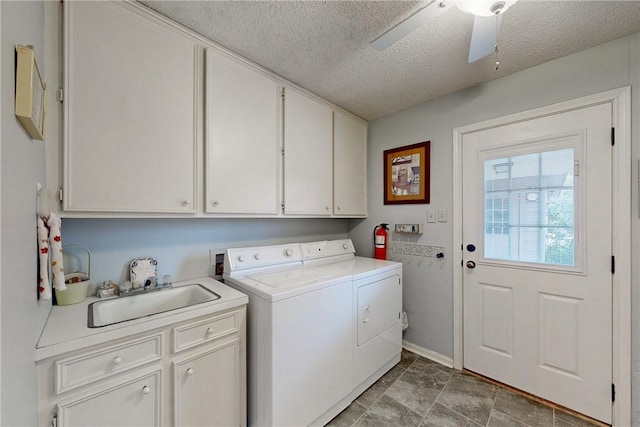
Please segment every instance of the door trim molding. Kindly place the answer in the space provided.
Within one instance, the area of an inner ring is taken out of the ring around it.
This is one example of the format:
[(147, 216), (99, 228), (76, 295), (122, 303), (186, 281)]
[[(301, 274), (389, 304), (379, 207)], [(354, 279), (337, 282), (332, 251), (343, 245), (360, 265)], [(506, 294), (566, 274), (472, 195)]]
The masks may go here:
[[(613, 154), (613, 213), (612, 246), (616, 261), (616, 267), (613, 282), (612, 310), (613, 340), (612, 344), (613, 366), (612, 381), (616, 387), (616, 400), (613, 404), (613, 425), (631, 425), (631, 275), (631, 88), (628, 86), (526, 111), (455, 128), (453, 134), (453, 247), (462, 260), (462, 237), (462, 141), (465, 134), (538, 118), (599, 104), (611, 103), (613, 112), (612, 121), (616, 133)], [(463, 340), (463, 295), (462, 290), (463, 268), (454, 259), (453, 266), (454, 368), (462, 370), (464, 357)]]

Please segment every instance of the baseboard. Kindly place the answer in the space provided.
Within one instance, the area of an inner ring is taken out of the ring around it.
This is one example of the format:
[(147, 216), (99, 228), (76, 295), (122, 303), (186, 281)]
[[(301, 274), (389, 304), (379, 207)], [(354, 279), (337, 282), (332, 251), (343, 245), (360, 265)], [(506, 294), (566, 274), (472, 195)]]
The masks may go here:
[(435, 362), (439, 363), (448, 367), (453, 368), (453, 359), (436, 352), (426, 349), (405, 340), (402, 341), (403, 348)]

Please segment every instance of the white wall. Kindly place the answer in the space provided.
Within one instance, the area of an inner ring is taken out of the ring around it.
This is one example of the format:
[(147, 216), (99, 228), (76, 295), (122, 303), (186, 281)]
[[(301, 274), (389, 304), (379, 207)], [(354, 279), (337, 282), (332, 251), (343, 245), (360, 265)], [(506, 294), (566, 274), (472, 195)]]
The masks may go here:
[[(424, 244), (442, 244), (447, 250), (443, 263), (404, 264), (404, 306), (408, 313), (410, 326), (404, 338), (411, 343), (449, 358), (453, 358), (453, 308), (452, 281), (454, 268), (459, 268), (461, 257), (459, 250), (452, 248), (452, 222), (426, 224), (426, 209), (446, 209), (450, 221), (452, 206), (452, 130), (457, 127), (624, 86), (632, 85), (632, 158), (637, 160), (640, 154), (640, 94), (640, 33), (625, 38), (535, 67), (531, 69), (431, 101), (380, 119), (370, 124), (368, 153), (369, 217), (362, 221), (352, 221), (349, 235), (360, 253), (372, 253), (372, 228), (379, 223), (425, 223), (425, 232), (417, 242)], [(386, 149), (420, 142), (431, 140), (431, 202), (427, 205), (383, 206), (382, 152)], [(640, 266), (636, 262), (632, 274), (633, 300), (633, 337), (639, 337), (640, 331)], [(637, 213), (638, 205), (637, 185), (633, 181), (632, 208), (633, 256), (636, 260), (640, 254), (640, 224)], [(633, 346), (634, 373), (633, 380), (634, 397), (640, 393), (640, 339), (634, 339)], [(640, 425), (640, 401), (636, 396), (633, 411), (635, 423)], [(632, 177), (638, 173), (634, 159)]]
[(50, 302), (38, 303), (36, 268), (37, 257), (35, 217), (36, 207), (36, 183), (45, 181), (45, 142), (31, 140), (23, 130), (13, 114), (15, 72), (15, 44), (30, 44), (34, 46), (39, 65), (44, 69), (43, 42), (43, 1), (1, 1), (0, 5), (1, 13), (1, 116), (0, 173), (2, 214), (0, 220), (2, 255), (0, 273), (2, 288), (0, 319), (1, 329), (1, 425), (36, 425), (36, 380), (34, 360), (34, 349), (50, 307)]
[(91, 282), (95, 283), (107, 280), (121, 281), (128, 277), (128, 265), (133, 258), (150, 256), (158, 260), (158, 272), (160, 276), (170, 274), (174, 281), (191, 279), (210, 275), (209, 249), (224, 249), (233, 247), (274, 244), (284, 242), (304, 242), (318, 240), (347, 238), (348, 221), (340, 219), (197, 219), (63, 219), (62, 234), (64, 244), (79, 244), (91, 251)]

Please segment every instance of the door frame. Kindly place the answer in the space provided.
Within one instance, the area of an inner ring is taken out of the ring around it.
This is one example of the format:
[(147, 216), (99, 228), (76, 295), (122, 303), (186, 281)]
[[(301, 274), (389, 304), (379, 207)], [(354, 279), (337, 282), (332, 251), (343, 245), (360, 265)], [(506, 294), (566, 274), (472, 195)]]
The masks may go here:
[[(615, 129), (615, 147), (612, 159), (613, 202), (612, 221), (612, 249), (615, 256), (615, 274), (613, 274), (612, 317), (612, 382), (615, 386), (616, 398), (612, 404), (613, 424), (621, 426), (631, 424), (631, 243), (631, 87), (620, 88), (522, 112), (455, 128), (453, 132), (453, 243), (454, 253), (459, 253), (461, 261), (463, 257), (462, 248), (463, 243), (462, 228), (462, 162), (463, 138), (465, 134), (533, 119), (599, 104), (608, 103), (612, 104), (612, 124)], [(463, 266), (453, 261), (453, 310), (454, 342), (453, 363), (455, 369), (462, 369), (464, 357), (463, 336)]]

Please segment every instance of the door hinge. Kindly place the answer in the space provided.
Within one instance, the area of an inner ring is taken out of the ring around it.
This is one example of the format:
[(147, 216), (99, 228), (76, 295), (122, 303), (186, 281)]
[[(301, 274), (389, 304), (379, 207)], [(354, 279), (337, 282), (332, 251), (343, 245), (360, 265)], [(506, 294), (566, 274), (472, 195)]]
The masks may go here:
[(60, 103), (64, 102), (64, 90), (61, 88), (60, 87), (57, 91), (57, 99)]
[(612, 401), (613, 402), (615, 402), (615, 384), (611, 384), (611, 389), (612, 395), (611, 393)]
[(285, 205), (284, 200), (281, 204), (282, 213), (283, 211), (284, 213), (285, 207)]
[(285, 152), (285, 148), (283, 147), (281, 150), (281, 155), (284, 156)]
[(611, 129), (611, 145), (614, 146), (615, 144), (615, 129), (613, 126)]
[(611, 273), (614, 274), (615, 274), (615, 256), (611, 256)]
[(285, 90), (286, 89), (282, 88), (281, 93), (281, 97), (284, 102), (285, 96)]

